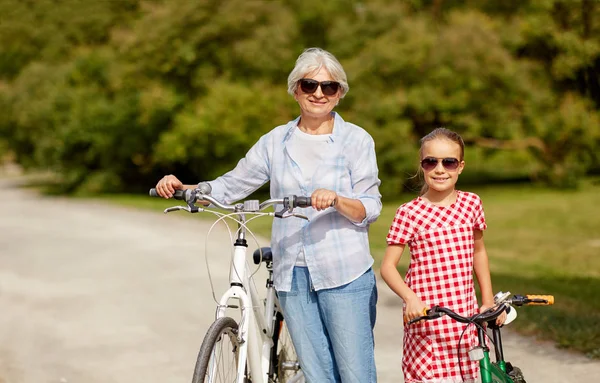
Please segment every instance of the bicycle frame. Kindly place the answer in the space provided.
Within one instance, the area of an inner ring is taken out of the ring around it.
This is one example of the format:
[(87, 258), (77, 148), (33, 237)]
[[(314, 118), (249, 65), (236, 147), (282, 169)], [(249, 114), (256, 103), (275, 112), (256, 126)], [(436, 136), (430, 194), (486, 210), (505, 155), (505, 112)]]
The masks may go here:
[[(273, 336), (275, 327), (276, 313), (281, 313), (278, 299), (273, 285), (272, 265), (268, 264), (267, 295), (263, 303), (250, 274), (247, 261), (246, 220), (246, 213), (258, 213), (269, 206), (283, 204), (284, 210), (273, 213), (262, 213), (280, 218), (287, 218), (293, 216), (308, 219), (302, 215), (293, 213), (294, 207), (310, 207), (310, 197), (304, 197), (292, 196), (281, 199), (271, 199), (260, 204), (256, 201), (247, 201), (233, 205), (226, 205), (209, 196), (200, 188), (193, 191), (176, 191), (174, 198), (184, 200), (188, 203), (187, 207), (178, 206), (166, 209), (165, 213), (178, 210), (185, 210), (194, 213), (205, 210), (193, 204), (198, 200), (204, 200), (220, 208), (231, 211), (237, 216), (237, 236), (233, 245), (234, 249), (229, 275), (229, 287), (223, 294), (218, 303), (215, 320), (226, 317), (227, 309), (239, 308), (241, 316), (238, 326), (238, 331), (237, 335), (239, 347), (237, 351), (237, 383), (243, 383), (248, 373), (253, 383), (269, 383), (270, 373), (271, 351), (274, 346)], [(214, 377), (217, 366), (213, 353), (210, 359), (208, 369)], [(299, 370), (293, 377), (286, 381), (292, 383), (303, 381), (303, 373)], [(152, 188), (149, 195), (156, 196), (156, 191)], [(232, 300), (237, 300), (239, 305), (231, 304)]]
[(496, 359), (495, 363), (491, 362), (489, 347), (485, 346), (485, 333), (483, 329), (478, 327), (477, 332), (478, 330), (479, 347), (483, 350), (483, 358), (479, 360), (481, 383), (513, 383), (513, 381), (507, 374), (506, 367), (506, 363), (504, 360), (502, 344), (501, 339), (500, 328), (496, 327), (492, 327)]
[[(245, 229), (241, 223), (238, 229), (238, 236), (234, 244), (234, 254), (230, 269), (230, 287), (221, 297), (216, 314), (216, 319), (226, 316), (226, 309), (232, 306), (228, 303), (232, 300), (239, 300), (241, 315), (239, 336), (241, 346), (239, 352), (239, 357), (242, 362), (246, 360), (253, 382), (260, 383), (267, 383), (268, 381), (270, 351), (273, 346), (272, 340), (274, 324), (274, 315), (277, 299), (274, 288), (268, 285), (265, 309), (261, 310), (263, 306), (255, 286), (251, 281), (247, 271), (248, 270), (246, 257), (247, 249), (247, 243), (245, 237)], [(246, 363), (239, 363), (237, 375), (239, 383), (243, 383)], [(259, 330), (260, 344), (256, 333), (251, 330), (250, 324), (255, 322)], [(240, 217), (240, 222), (244, 222), (244, 218)], [(272, 271), (269, 271), (270, 279)], [(248, 347), (252, 348), (249, 353)]]

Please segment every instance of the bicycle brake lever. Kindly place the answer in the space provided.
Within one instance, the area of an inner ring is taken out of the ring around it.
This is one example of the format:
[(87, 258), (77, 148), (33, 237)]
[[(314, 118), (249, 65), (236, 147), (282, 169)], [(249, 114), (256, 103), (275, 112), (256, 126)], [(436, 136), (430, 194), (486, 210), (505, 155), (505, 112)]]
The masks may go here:
[(181, 206), (173, 206), (175, 207), (170, 207), (165, 209), (164, 212), (165, 214), (171, 212), (181, 210), (190, 211), (190, 208), (186, 206), (187, 207)]
[(292, 216), (307, 220), (308, 221), (310, 221), (308, 217), (304, 215), (295, 213), (294, 213), (289, 216)]
[(288, 209), (284, 209), (278, 212), (275, 212), (274, 215), (276, 218), (285, 218), (284, 215), (287, 210)]
[(308, 221), (310, 221), (308, 217), (304, 215), (296, 213), (287, 214), (283, 212), (279, 212), (274, 214), (276, 217), (284, 219), (286, 218), (295, 217), (307, 220)]
[(170, 212), (181, 210), (183, 210), (192, 213), (198, 212), (200, 209), (194, 206), (193, 208), (189, 206), (173, 206), (175, 207), (170, 207), (165, 209), (164, 212), (166, 214)]

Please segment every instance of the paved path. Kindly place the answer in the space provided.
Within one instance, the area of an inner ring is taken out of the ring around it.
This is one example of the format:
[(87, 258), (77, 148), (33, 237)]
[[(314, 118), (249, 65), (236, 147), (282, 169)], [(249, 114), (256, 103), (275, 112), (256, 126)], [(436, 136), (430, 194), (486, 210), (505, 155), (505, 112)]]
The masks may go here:
[[(160, 212), (140, 211), (88, 201), (41, 197), (32, 192), (16, 188), (14, 180), (0, 179), (0, 383), (189, 383), (198, 348), (214, 314), (212, 297), (202, 256), (207, 224), (199, 220), (184, 219), (176, 214), (164, 215)], [(506, 337), (506, 354), (522, 368), (529, 382), (562, 383), (590, 381), (590, 376), (600, 376), (600, 364), (576, 355), (559, 351), (548, 345), (513, 335)], [(380, 383), (402, 383), (401, 370), (402, 331), (400, 325), (401, 311), (398, 299), (381, 284), (376, 333), (376, 356)], [(208, 250), (214, 280), (227, 279), (227, 257), (217, 257), (219, 248), (231, 242), (225, 231), (215, 231)]]

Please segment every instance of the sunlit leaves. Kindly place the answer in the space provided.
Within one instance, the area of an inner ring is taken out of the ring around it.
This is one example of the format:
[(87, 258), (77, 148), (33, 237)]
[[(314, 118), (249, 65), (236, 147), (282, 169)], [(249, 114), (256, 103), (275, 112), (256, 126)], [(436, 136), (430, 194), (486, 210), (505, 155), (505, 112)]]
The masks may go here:
[(278, 1), (214, 0), (30, 1), (4, 0), (0, 5), (0, 131), (4, 140), (0, 150), (9, 150), (25, 166), (48, 168), (64, 173), (68, 188), (114, 189), (144, 186), (164, 172), (184, 173), (192, 181), (214, 177), (231, 168), (262, 133), (299, 115), (298, 107), (286, 91), (286, 80), (300, 51), (310, 46), (320, 46), (335, 54), (347, 72), (351, 90), (336, 109), (347, 120), (362, 126), (374, 136), (380, 166), (383, 192), (393, 193), (411, 183), (419, 137), (442, 125), (460, 132), (468, 144), (491, 160), (482, 164), (521, 176), (524, 168), (512, 164), (509, 151), (515, 152), (514, 158), (527, 158), (530, 177), (561, 186), (574, 186), (578, 176), (599, 168), (598, 109), (600, 101), (600, 5), (593, 1), (541, 0), (478, 1), (388, 0), (357, 1), (284, 0)]
[[(215, 80), (205, 97), (196, 99), (191, 105), (176, 116), (172, 129), (162, 134), (155, 152), (155, 161), (159, 163), (178, 163), (193, 167), (198, 177), (215, 177), (231, 168), (261, 136), (279, 124), (283, 124), (295, 117), (296, 112), (292, 98), (288, 96), (283, 86), (277, 87), (262, 81), (246, 85), (242, 85), (222, 80)], [(281, 102), (287, 98), (290, 102)]]

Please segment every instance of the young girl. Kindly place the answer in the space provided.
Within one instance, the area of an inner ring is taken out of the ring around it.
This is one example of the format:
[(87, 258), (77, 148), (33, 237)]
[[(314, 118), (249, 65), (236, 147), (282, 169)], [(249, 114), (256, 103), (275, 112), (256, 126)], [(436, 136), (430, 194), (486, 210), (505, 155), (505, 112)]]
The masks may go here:
[[(455, 190), (455, 184), (464, 167), (464, 142), (458, 134), (444, 128), (439, 128), (422, 138), (420, 152), (421, 167), (425, 182), (420, 196), (398, 208), (387, 237), (388, 246), (380, 269), (382, 277), (390, 288), (404, 300), (404, 323), (424, 314), (423, 310), (435, 305), (447, 307), (464, 316), (477, 314), (478, 308), (472, 275), (473, 268), (481, 291), (482, 301), (480, 312), (494, 305), (488, 261), (482, 233), (486, 228), (482, 203), (476, 194)], [(476, 342), (476, 329), (445, 316), (435, 320), (418, 322), (404, 327), (403, 373), (406, 383), (437, 383), (474, 382), (477, 376), (477, 363), (469, 360), (467, 352)], [(406, 244), (410, 249), (410, 264), (404, 281), (396, 269)], [(503, 323), (504, 316), (497, 321)]]

